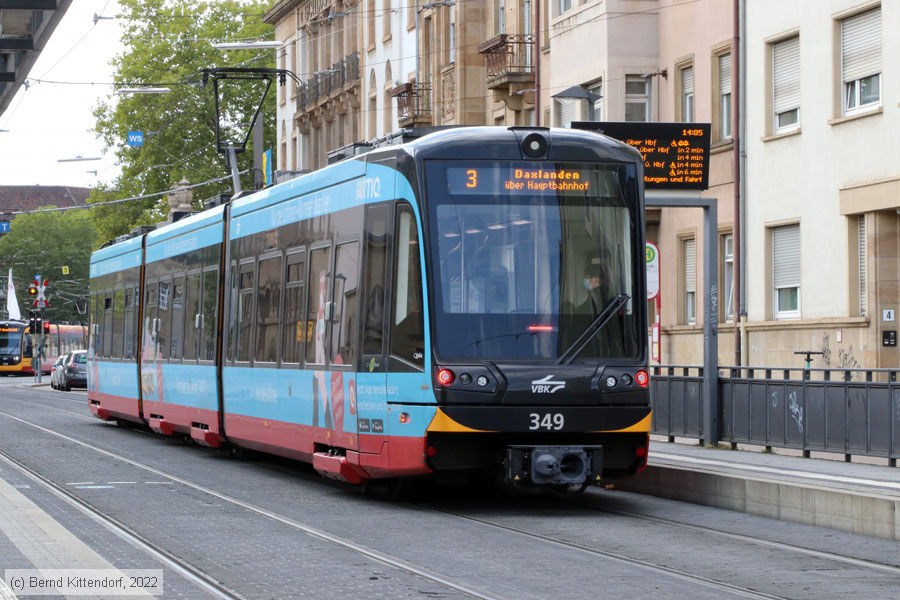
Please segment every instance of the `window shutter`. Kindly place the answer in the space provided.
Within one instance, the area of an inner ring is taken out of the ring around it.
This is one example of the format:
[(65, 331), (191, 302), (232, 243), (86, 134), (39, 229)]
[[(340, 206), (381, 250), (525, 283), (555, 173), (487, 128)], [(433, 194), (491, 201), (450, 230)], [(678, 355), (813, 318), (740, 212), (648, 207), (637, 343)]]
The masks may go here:
[(842, 76), (845, 83), (881, 72), (881, 46), (882, 42), (881, 25), (881, 9), (877, 8), (844, 20), (842, 24)]
[(682, 82), (683, 94), (694, 94), (694, 69), (691, 67), (687, 67), (682, 70)]
[(693, 239), (684, 240), (684, 275), (685, 279), (684, 283), (686, 292), (692, 292), (696, 291), (696, 241)]
[(792, 225), (773, 229), (773, 249), (774, 285), (776, 289), (796, 287), (800, 287), (800, 232), (799, 225)]
[(719, 57), (719, 70), (720, 92), (721, 95), (730, 94), (732, 90), (732, 77), (731, 54), (724, 54)]
[(773, 49), (774, 77), (774, 111), (778, 114), (800, 107), (800, 70), (799, 37), (795, 37), (775, 44)]

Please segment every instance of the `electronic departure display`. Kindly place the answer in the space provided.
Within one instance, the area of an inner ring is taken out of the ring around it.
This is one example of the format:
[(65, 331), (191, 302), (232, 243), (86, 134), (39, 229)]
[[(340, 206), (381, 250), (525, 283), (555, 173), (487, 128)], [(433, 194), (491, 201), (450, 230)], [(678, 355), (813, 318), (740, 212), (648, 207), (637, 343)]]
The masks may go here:
[(606, 122), (573, 122), (571, 128), (596, 131), (626, 143), (640, 152), (644, 162), (644, 181), (646, 189), (704, 190), (708, 188), (710, 137), (710, 123)]
[(470, 164), (455, 162), (451, 164), (465, 166), (447, 166), (446, 173), (448, 192), (453, 195), (466, 194), (479, 194), (540, 195), (544, 194), (561, 195), (580, 195), (596, 193), (600, 173), (608, 174), (608, 169), (601, 170), (594, 166), (566, 163), (518, 163), (474, 162)]

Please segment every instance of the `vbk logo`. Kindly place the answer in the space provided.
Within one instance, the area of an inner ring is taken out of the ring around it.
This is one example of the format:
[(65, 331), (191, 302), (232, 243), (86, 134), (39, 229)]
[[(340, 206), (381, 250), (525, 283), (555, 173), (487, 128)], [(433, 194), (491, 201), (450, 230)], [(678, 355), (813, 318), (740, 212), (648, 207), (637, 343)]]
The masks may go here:
[(565, 387), (565, 381), (554, 380), (552, 379), (553, 375), (549, 375), (541, 379), (532, 381), (531, 386), (532, 392), (536, 394), (552, 394)]

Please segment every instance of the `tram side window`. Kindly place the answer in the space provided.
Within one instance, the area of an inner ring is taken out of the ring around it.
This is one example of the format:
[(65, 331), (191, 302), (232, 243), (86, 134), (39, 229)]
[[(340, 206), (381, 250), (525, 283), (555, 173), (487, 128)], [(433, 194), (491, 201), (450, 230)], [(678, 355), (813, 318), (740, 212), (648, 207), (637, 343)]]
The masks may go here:
[(199, 360), (215, 360), (215, 356), (218, 330), (217, 316), (218, 304), (218, 287), (219, 268), (216, 264), (212, 268), (204, 270), (202, 280), (202, 295), (200, 315), (199, 350)]
[(124, 333), (124, 321), (125, 317), (124, 310), (124, 289), (116, 289), (113, 293), (112, 308), (113, 312), (112, 319), (112, 346), (110, 351), (110, 355), (115, 358), (121, 358), (123, 355)]
[(109, 357), (113, 357), (112, 335), (113, 337), (113, 298), (111, 293), (104, 294), (103, 307), (103, 345), (105, 356)]
[(240, 361), (249, 361), (251, 357), (252, 339), (254, 283), (255, 277), (254, 268), (256, 263), (249, 263), (241, 266), (240, 275), (238, 305), (238, 335), (235, 360)]
[(310, 261), (309, 284), (307, 288), (307, 322), (312, 322), (312, 338), (306, 346), (306, 354), (305, 359), (307, 364), (317, 364), (321, 365), (325, 363), (325, 352), (326, 318), (325, 314), (328, 284), (328, 267), (329, 247), (313, 249), (310, 253)]
[(342, 365), (355, 365), (358, 342), (358, 303), (359, 242), (342, 243), (336, 247), (334, 284), (330, 354), (331, 364)]
[(104, 294), (94, 294), (91, 298), (91, 319), (92, 323), (91, 332), (91, 338), (95, 357), (101, 357), (105, 355), (103, 353), (104, 349), (102, 344), (103, 320), (103, 304)]
[(227, 317), (228, 328), (226, 342), (226, 360), (231, 363), (234, 359), (234, 353), (237, 342), (238, 286), (239, 286), (237, 266), (233, 261), (230, 270), (230, 289), (225, 292), (229, 294), (229, 313)]
[(153, 283), (148, 285), (145, 295), (144, 321), (142, 347), (142, 357), (145, 359), (155, 359), (156, 355), (156, 343), (159, 330), (159, 326), (157, 316), (158, 292), (158, 283)]
[(177, 277), (173, 283), (172, 298), (172, 309), (171, 340), (169, 357), (172, 359), (181, 359), (183, 351), (182, 348), (183, 338), (185, 306), (185, 287), (183, 277)]
[(134, 358), (134, 350), (135, 342), (134, 338), (135, 332), (135, 317), (134, 302), (136, 290), (133, 288), (125, 289), (124, 300), (124, 350), (123, 354), (124, 358), (129, 359)]
[(366, 298), (365, 303), (363, 353), (367, 355), (383, 355), (385, 302), (384, 289), (385, 277), (387, 266), (387, 233), (389, 210), (387, 205), (371, 206), (367, 210), (366, 239), (366, 259), (363, 271), (365, 281), (364, 286)]
[(185, 292), (185, 307), (186, 307), (184, 339), (184, 351), (183, 358), (186, 360), (193, 360), (197, 358), (198, 331), (198, 316), (200, 312), (200, 282), (201, 274), (198, 272), (187, 276)]
[(278, 358), (279, 313), (280, 309), (282, 283), (281, 278), (281, 256), (277, 256), (260, 260), (258, 270), (257, 315), (257, 326), (255, 358), (257, 362), (275, 363)]
[(409, 208), (401, 206), (397, 216), (395, 236), (394, 270), (395, 276), (391, 328), (391, 354), (401, 360), (404, 365), (420, 370), (424, 368), (424, 324), (422, 308), (423, 302), (418, 236), (414, 216)]
[(157, 341), (158, 358), (163, 359), (168, 358), (169, 354), (170, 333), (171, 329), (172, 287), (171, 282), (167, 281), (159, 281), (158, 309), (159, 329)]
[(299, 363), (301, 350), (303, 341), (311, 342), (312, 329), (302, 317), (302, 303), (304, 295), (305, 257), (305, 251), (287, 255), (285, 274), (285, 293), (284, 314), (282, 338), (282, 363)]

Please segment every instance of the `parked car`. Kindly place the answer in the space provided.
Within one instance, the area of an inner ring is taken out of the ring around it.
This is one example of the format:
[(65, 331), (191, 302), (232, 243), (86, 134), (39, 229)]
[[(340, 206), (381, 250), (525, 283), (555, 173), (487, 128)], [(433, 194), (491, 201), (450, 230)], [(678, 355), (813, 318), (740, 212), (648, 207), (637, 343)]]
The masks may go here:
[(73, 387), (87, 388), (87, 374), (86, 351), (82, 350), (74, 351), (68, 353), (60, 369), (60, 374), (57, 388), (67, 392)]
[(50, 375), (50, 382), (51, 388), (55, 389), (59, 389), (60, 373), (67, 355), (64, 354), (59, 356), (53, 364), (51, 368)]

